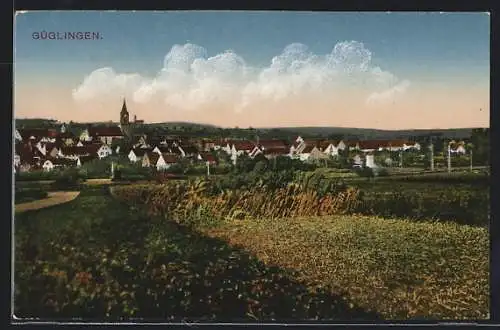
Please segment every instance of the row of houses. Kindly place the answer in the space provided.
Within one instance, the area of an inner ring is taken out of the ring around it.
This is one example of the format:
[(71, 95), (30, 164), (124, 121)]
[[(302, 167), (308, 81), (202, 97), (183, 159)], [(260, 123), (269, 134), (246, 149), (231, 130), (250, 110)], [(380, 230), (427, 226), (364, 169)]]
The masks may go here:
[[(111, 144), (118, 139), (123, 139), (123, 135), (119, 127), (88, 127), (78, 136), (68, 132), (63, 125), (59, 131), (50, 129), (15, 130), (15, 141), (14, 170), (26, 171), (33, 169), (43, 169), (49, 171), (57, 167), (80, 166), (86, 162), (95, 159), (102, 159), (114, 154), (126, 155), (131, 163), (140, 163), (145, 167), (154, 167), (159, 170), (166, 169), (184, 159), (194, 162), (213, 164), (217, 163), (213, 151), (225, 152), (234, 164), (240, 156), (246, 155), (252, 158), (262, 155), (269, 159), (284, 156), (303, 161), (311, 161), (325, 159), (338, 155), (344, 150), (357, 151), (353, 159), (354, 163), (360, 163), (364, 157), (366, 163), (370, 163), (371, 156), (374, 152), (386, 150), (393, 151), (422, 150), (418, 143), (405, 140), (376, 140), (350, 141), (319, 139), (313, 140), (304, 139), (299, 136), (291, 144), (287, 141), (278, 139), (258, 141), (222, 139), (218, 140), (200, 139), (183, 139), (173, 136), (162, 136), (147, 134), (137, 134), (133, 136), (131, 150), (121, 150), (117, 147), (113, 149)], [(459, 153), (465, 153), (464, 143), (457, 143), (452, 146), (452, 152)]]

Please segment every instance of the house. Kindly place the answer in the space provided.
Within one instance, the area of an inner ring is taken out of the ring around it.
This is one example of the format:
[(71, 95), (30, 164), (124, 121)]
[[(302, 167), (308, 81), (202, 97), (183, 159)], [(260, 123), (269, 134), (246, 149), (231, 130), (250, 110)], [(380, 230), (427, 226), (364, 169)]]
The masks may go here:
[(154, 148), (152, 151), (159, 154), (166, 153), (176, 154), (181, 157), (183, 157), (185, 156), (184, 151), (177, 146), (159, 145), (155, 147)]
[(302, 147), (299, 153), (297, 153), (298, 158), (302, 161), (307, 161), (311, 155), (311, 152), (312, 154), (313, 150), (317, 150), (320, 151), (313, 145), (305, 145), (303, 149)]
[(14, 168), (18, 168), (20, 166), (21, 162), (21, 158), (19, 154), (15, 153), (14, 158), (13, 164)]
[(101, 159), (106, 157), (112, 154), (112, 149), (108, 145), (102, 144), (103, 145), (95, 144), (88, 144), (83, 146), (61, 147), (59, 151), (58, 158), (64, 158), (73, 159), (75, 160), (81, 156), (86, 156), (93, 155), (97, 156)]
[(235, 164), (238, 157), (244, 154), (250, 154), (256, 146), (251, 142), (247, 141), (235, 141), (235, 143), (234, 141), (230, 150), (231, 159)]
[(40, 168), (42, 164), (42, 161), (45, 157), (38, 149), (29, 142), (25, 144), (15, 144), (14, 162), (15, 166), (17, 163), (17, 166), (21, 172), (28, 171), (34, 169)]
[(337, 156), (339, 155), (339, 151), (345, 150), (347, 146), (346, 145), (343, 141), (331, 141), (325, 140), (320, 143), (320, 151), (321, 151), (327, 155), (332, 156)]
[(112, 126), (108, 127), (92, 127), (88, 129), (88, 133), (92, 140), (98, 140), (104, 144), (111, 145), (113, 141), (119, 139), (123, 139), (124, 137), (120, 127), (116, 126)]
[(212, 165), (215, 165), (217, 162), (216, 158), (211, 154), (206, 152), (204, 152), (199, 154), (198, 153), (197, 159), (200, 161), (204, 161), (202, 162), (208, 163)]
[(151, 167), (156, 166), (156, 164), (161, 154), (153, 151), (149, 152), (146, 152), (142, 158), (142, 167)]
[(17, 143), (23, 140), (23, 139), (18, 129), (15, 129), (14, 132), (14, 138), (16, 142)]
[(57, 139), (67, 146), (71, 146), (75, 144), (77, 140), (76, 136), (73, 133), (69, 132), (61, 132), (57, 137)]
[(352, 158), (353, 165), (356, 166), (361, 166), (363, 165), (363, 161), (360, 155), (354, 155)]
[(131, 149), (128, 155), (128, 159), (132, 162), (134, 163), (142, 160), (142, 158), (147, 152), (151, 152), (154, 151), (150, 148), (134, 148), (136, 149)]
[(418, 142), (410, 141), (406, 141), (404, 144), (404, 150), (414, 149), (415, 150), (419, 151), (421, 150), (421, 146)]
[(55, 142), (55, 140), (57, 136), (57, 131), (53, 129), (19, 129), (18, 131), (20, 136), (21, 136), (23, 141), (34, 140), (38, 141), (43, 140), (43, 142)]
[(77, 166), (78, 160), (59, 158), (52, 158), (50, 159), (46, 159), (43, 163), (42, 167), (44, 171), (51, 171), (55, 169), (56, 168), (69, 167), (73, 167)]
[(460, 141), (458, 142), (452, 141), (452, 143), (450, 143), (450, 152), (452, 153), (459, 154), (465, 155), (467, 152), (464, 141)]
[(365, 157), (365, 161), (366, 167), (373, 168), (377, 167), (374, 160), (374, 155), (372, 154), (367, 154)]
[(91, 162), (97, 159), (100, 159), (94, 154), (86, 156), (79, 156), (77, 159), (77, 167), (80, 167), (85, 164), (89, 162)]
[(176, 155), (174, 154), (164, 153), (160, 155), (156, 163), (156, 169), (160, 171), (161, 170), (166, 170), (176, 163), (178, 163), (178, 159)]
[(344, 142), (346, 147), (350, 149), (348, 150), (360, 150), (360, 141), (356, 141), (352, 140), (350, 141), (346, 141)]
[[(307, 160), (312, 161), (324, 160), (329, 158), (329, 156), (320, 150), (318, 147), (314, 146), (313, 146), (309, 153)], [(307, 147), (306, 148), (307, 150)]]
[[(205, 151), (210, 151), (210, 149), (207, 150), (207, 145), (209, 146), (213, 146), (213, 150), (217, 151), (219, 150), (223, 150), (227, 152), (229, 155), (229, 147), (227, 142), (222, 140), (217, 140), (219, 141), (215, 141), (207, 142), (207, 143), (205, 147)], [(228, 150), (225, 150), (226, 146)]]
[(37, 148), (44, 156), (52, 158), (56, 158), (59, 152), (60, 147), (60, 143), (46, 143), (39, 141), (36, 145)]
[(387, 141), (377, 140), (361, 140), (357, 145), (362, 152), (364, 153), (368, 153), (382, 150), (388, 146)]
[(181, 151), (182, 157), (196, 157), (197, 154), (198, 156), (198, 148), (195, 146), (191, 144), (186, 144), (188, 145), (182, 145), (177, 148)]
[(102, 144), (97, 151), (97, 156), (98, 154), (99, 159), (105, 158), (113, 154), (112, 148), (108, 145), (106, 144)]
[(277, 148), (268, 148), (263, 150), (262, 152), (264, 156), (268, 159), (273, 159), (277, 157), (281, 157), (285, 156), (286, 157), (290, 157), (290, 154), (288, 149), (284, 149), (279, 147)]
[(212, 151), (210, 150), (215, 150), (217, 143), (216, 141), (207, 139), (202, 139), (201, 141), (200, 139), (197, 145), (199, 149), (205, 152)]
[[(305, 140), (300, 137), (298, 137), (295, 142), (290, 148), (290, 155), (295, 158), (300, 158), (300, 155), (305, 152), (306, 147), (308, 151), (305, 153), (309, 153), (312, 149), (312, 148), (317, 147), (319, 150), (321, 143), (324, 141), (320, 140)], [(307, 157), (309, 156), (304, 156), (301, 158)]]
[(291, 152), (288, 145), (286, 141), (274, 139), (276, 140), (263, 140), (258, 142), (253, 149), (249, 154), (253, 159), (257, 154), (261, 153), (266, 154), (265, 151), (268, 150), (272, 150), (272, 152), (268, 152), (267, 155), (287, 155)]
[(87, 142), (92, 140), (92, 138), (89, 131), (91, 129), (87, 128), (82, 131), (79, 137), (79, 139), (80, 143), (84, 141), (88, 141)]

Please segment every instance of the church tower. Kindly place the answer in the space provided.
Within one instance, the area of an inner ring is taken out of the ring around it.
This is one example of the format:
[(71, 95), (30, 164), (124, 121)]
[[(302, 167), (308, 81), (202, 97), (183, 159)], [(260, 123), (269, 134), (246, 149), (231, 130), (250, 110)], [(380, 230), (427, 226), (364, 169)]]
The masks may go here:
[(132, 135), (132, 128), (129, 119), (129, 113), (127, 109), (126, 102), (124, 98), (122, 108), (120, 114), (120, 128), (122, 133), (126, 138), (131, 139)]

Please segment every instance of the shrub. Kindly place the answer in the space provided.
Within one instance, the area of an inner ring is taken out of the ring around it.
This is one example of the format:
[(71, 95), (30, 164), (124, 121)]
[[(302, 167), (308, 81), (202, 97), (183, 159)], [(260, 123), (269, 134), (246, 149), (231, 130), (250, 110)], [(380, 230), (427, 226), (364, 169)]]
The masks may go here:
[(82, 180), (84, 179), (78, 169), (74, 168), (70, 168), (62, 172), (60, 172), (53, 185), (54, 188), (59, 189), (78, 189)]
[(36, 181), (49, 180), (53, 180), (57, 178), (59, 173), (57, 172), (59, 171), (52, 171), (34, 170), (36, 171), (24, 172), (16, 172), (16, 178), (15, 176), (16, 181)]

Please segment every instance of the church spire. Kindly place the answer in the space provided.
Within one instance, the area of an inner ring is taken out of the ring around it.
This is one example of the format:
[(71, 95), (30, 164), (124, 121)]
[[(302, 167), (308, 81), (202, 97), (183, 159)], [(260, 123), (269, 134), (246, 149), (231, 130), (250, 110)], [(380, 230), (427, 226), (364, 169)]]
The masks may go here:
[(123, 126), (128, 126), (129, 124), (129, 113), (127, 109), (126, 102), (125, 98), (124, 97), (122, 108), (120, 114), (120, 124), (123, 128)]
[(123, 103), (121, 112), (122, 114), (124, 113), (128, 113), (127, 107), (126, 104), (126, 100), (127, 99), (123, 98)]

